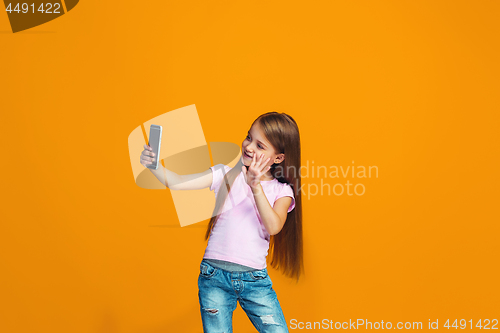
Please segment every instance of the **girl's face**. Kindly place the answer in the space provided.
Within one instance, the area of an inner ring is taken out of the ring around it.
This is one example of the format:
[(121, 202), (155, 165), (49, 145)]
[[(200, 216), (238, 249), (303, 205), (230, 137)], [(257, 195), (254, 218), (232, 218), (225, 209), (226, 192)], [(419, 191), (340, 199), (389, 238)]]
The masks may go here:
[[(271, 166), (274, 163), (280, 163), (284, 158), (284, 154), (276, 154), (275, 149), (266, 139), (262, 131), (258, 122), (256, 122), (251, 128), (242, 144), (242, 161), (245, 166), (249, 166), (252, 161), (252, 157), (255, 155), (257, 161), (264, 154), (263, 161), (267, 166)], [(271, 159), (266, 163), (265, 162), (267, 158)]]

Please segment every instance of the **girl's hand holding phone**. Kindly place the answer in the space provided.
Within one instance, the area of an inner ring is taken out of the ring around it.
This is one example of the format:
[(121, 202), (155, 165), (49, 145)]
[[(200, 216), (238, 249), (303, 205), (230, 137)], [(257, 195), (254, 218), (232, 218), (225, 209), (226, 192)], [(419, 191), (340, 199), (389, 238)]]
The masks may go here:
[(141, 164), (146, 167), (151, 164), (155, 161), (155, 157), (153, 151), (152, 153), (152, 148), (148, 145), (144, 145), (144, 149), (141, 154), (140, 161)]

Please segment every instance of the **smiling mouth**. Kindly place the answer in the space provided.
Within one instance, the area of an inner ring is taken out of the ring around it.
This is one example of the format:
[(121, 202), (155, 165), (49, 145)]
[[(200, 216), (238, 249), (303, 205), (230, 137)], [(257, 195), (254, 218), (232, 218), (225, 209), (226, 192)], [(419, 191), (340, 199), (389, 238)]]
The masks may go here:
[(245, 153), (244, 152), (244, 156), (251, 159), (252, 157)]

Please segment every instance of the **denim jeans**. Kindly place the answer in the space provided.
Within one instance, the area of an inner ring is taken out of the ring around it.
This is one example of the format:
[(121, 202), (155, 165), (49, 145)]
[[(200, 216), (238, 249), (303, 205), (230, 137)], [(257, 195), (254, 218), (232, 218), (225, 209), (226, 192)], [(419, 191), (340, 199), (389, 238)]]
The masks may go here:
[(238, 301), (257, 331), (261, 333), (288, 333), (287, 325), (279, 302), (266, 268), (260, 270), (245, 272), (231, 272), (216, 268), (203, 260), (200, 265), (200, 274), (198, 280), (200, 307), (204, 333), (232, 333), (232, 316)]

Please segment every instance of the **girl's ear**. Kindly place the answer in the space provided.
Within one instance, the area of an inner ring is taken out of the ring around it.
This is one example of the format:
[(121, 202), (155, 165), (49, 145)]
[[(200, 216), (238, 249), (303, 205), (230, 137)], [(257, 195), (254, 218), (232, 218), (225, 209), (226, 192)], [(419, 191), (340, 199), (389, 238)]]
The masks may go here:
[(282, 152), (281, 154), (277, 155), (275, 159), (274, 158), (274, 163), (277, 164), (281, 163), (285, 158), (285, 156)]

